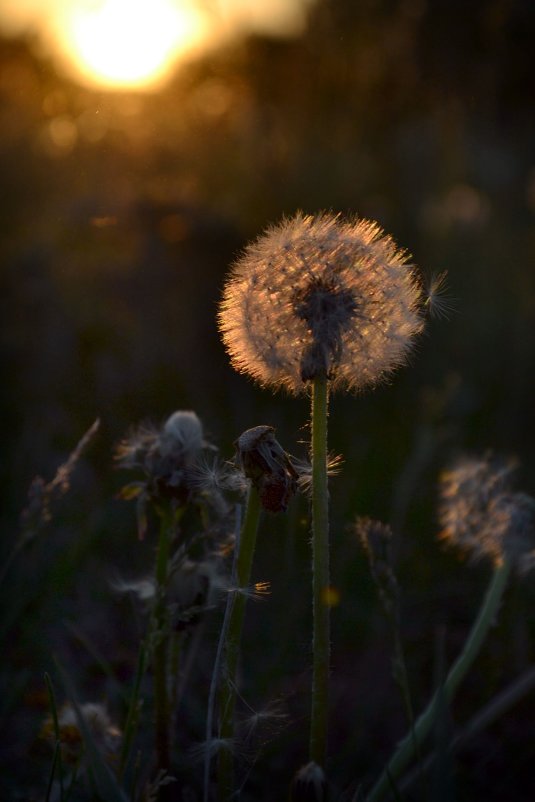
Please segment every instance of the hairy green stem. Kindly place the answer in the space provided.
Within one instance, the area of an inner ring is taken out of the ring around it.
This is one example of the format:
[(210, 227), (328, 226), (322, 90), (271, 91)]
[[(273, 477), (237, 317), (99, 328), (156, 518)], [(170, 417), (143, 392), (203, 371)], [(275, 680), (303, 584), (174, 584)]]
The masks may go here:
[(327, 750), (328, 695), (330, 644), (329, 571), (329, 531), (328, 508), (327, 463), (328, 384), (326, 377), (317, 377), (313, 382), (311, 419), (312, 427), (312, 533), (313, 603), (313, 671), (310, 746), (310, 760), (324, 768), (326, 760)]
[(248, 494), (243, 525), (241, 530), (236, 563), (236, 588), (233, 592), (234, 596), (228, 626), (225, 647), (225, 666), (219, 697), (219, 737), (223, 743), (218, 758), (218, 785), (220, 802), (227, 802), (232, 796), (234, 789), (234, 760), (231, 746), (234, 733), (234, 713), (236, 698), (236, 677), (247, 595), (250, 579), (257, 532), (261, 511), (261, 504), (258, 491), (251, 485)]
[(392, 782), (405, 768), (430, 731), (436, 718), (441, 698), (451, 701), (459, 685), (474, 661), (496, 616), (511, 569), (510, 563), (505, 561), (495, 570), (476, 619), (460, 655), (452, 667), (445, 681), (444, 686), (435, 693), (428, 706), (420, 716), (411, 731), (404, 737), (386, 768), (367, 798), (365, 802), (378, 802), (391, 787)]

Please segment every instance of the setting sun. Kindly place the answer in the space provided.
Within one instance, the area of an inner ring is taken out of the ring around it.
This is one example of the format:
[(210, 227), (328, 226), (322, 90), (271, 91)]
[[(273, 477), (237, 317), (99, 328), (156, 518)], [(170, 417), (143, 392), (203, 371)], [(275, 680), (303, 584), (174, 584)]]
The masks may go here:
[(186, 2), (178, 3), (171, 0), (103, 0), (92, 2), (81, 2), (70, 4), (61, 28), (61, 35), (63, 47), (83, 77), (91, 82), (118, 87), (142, 88), (156, 84), (163, 78), (178, 57), (198, 45), (205, 35), (205, 24), (201, 12)]

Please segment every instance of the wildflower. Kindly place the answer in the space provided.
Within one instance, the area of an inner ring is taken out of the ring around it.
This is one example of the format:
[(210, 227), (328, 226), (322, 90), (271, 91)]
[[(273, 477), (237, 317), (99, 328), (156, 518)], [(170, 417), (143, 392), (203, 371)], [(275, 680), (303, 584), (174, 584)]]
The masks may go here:
[(489, 556), (495, 564), (501, 564), (506, 558), (515, 564), (521, 572), (528, 570), (535, 562), (535, 500), (524, 493), (512, 492), (511, 481), (515, 463), (495, 460), (464, 457), (442, 474), (440, 486), (439, 518), (442, 528), (439, 538), (456, 544), (473, 555), (474, 560)]
[(219, 324), (223, 340), (235, 368), (250, 375), (265, 386), (283, 387), (293, 393), (303, 392), (309, 382), (318, 377), (328, 377), (332, 387), (358, 390), (377, 383), (405, 361), (415, 335), (422, 331), (422, 292), (404, 252), (398, 250), (390, 237), (385, 236), (377, 224), (364, 220), (343, 221), (340, 217), (325, 213), (310, 217), (300, 213), (267, 231), (248, 247), (234, 266), (224, 291), (219, 313)]

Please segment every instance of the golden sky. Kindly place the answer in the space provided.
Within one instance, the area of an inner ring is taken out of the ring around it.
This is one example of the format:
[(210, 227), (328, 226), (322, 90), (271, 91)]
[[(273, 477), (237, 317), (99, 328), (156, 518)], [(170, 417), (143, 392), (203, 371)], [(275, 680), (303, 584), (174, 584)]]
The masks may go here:
[(313, 0), (45, 0), (0, 0), (0, 30), (6, 35), (33, 34), (42, 49), (56, 58), (59, 65), (82, 82), (114, 88), (155, 88), (162, 82), (181, 59), (248, 31), (262, 32), (282, 36), (298, 35), (306, 22), (306, 13)]

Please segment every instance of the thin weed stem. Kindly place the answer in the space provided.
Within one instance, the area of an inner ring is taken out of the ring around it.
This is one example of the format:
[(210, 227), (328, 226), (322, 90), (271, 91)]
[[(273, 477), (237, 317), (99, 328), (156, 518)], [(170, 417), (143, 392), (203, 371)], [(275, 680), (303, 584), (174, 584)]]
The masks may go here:
[(170, 744), (169, 740), (170, 720), (171, 716), (168, 683), (168, 656), (169, 644), (168, 631), (167, 588), (168, 567), (171, 541), (171, 523), (168, 515), (162, 514), (156, 561), (156, 598), (154, 612), (156, 640), (153, 657), (154, 675), (155, 735), (155, 741), (157, 760), (157, 768), (161, 771), (168, 771), (170, 767)]
[(57, 762), (60, 788), (60, 802), (64, 802), (64, 784), (63, 769), (61, 751), (61, 741), (59, 723), (55, 695), (50, 676), (46, 671), (44, 677), (47, 688), (51, 710), (53, 722), (55, 738), (55, 748), (50, 780), (50, 786), (47, 793), (47, 800), (50, 792), (56, 764)]
[(148, 664), (148, 650), (145, 642), (141, 642), (133, 688), (128, 710), (123, 736), (119, 767), (119, 779), (121, 780), (123, 776), (129, 760), (132, 743), (135, 735), (139, 718), (140, 700), (139, 701), (141, 681), (146, 672)]
[[(257, 533), (262, 508), (260, 498), (256, 489), (251, 484), (249, 488), (243, 524), (237, 548), (236, 573), (237, 591), (233, 591), (233, 598), (229, 621), (225, 646), (225, 672), (222, 680), (219, 701), (219, 737), (223, 742), (232, 741), (234, 734), (234, 714), (236, 698), (236, 677), (247, 595), (245, 592), (249, 586)], [(234, 788), (234, 757), (230, 749), (221, 749), (218, 759), (218, 780), (219, 798), (221, 802), (227, 802), (232, 796)]]
[(313, 587), (313, 674), (310, 742), (310, 760), (322, 767), (326, 765), (327, 750), (328, 693), (330, 646), (330, 612), (328, 600), (329, 582), (329, 530), (328, 507), (327, 464), (328, 385), (326, 377), (321, 376), (315, 378), (312, 391), (312, 405), (311, 414), (312, 436), (312, 549)]
[(460, 655), (450, 670), (443, 687), (437, 690), (430, 702), (413, 727), (400, 743), (394, 755), (374, 787), (367, 797), (365, 802), (378, 802), (390, 788), (390, 778), (395, 780), (405, 768), (430, 731), (436, 718), (441, 699), (451, 701), (459, 685), (477, 656), (498, 611), (511, 569), (510, 563), (506, 559), (495, 570), (476, 619)]

